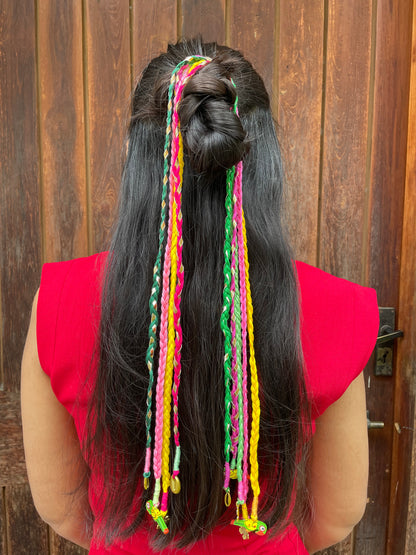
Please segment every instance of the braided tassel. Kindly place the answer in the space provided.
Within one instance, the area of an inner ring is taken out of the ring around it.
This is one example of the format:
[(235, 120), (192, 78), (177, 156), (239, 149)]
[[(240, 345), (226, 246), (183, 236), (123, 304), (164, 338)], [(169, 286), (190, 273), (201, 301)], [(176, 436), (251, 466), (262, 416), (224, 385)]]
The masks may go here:
[[(183, 149), (178, 117), (177, 108), (184, 86), (191, 75), (210, 60), (199, 57), (190, 57), (179, 64), (172, 73), (168, 95), (168, 108), (164, 160), (165, 158), (162, 201), (161, 227), (159, 237), (159, 250), (155, 265), (154, 282), (149, 303), (152, 312), (149, 330), (149, 344), (147, 361), (149, 370), (149, 386), (148, 390), (146, 424), (147, 437), (145, 471), (145, 488), (150, 475), (151, 439), (150, 435), (153, 376), (152, 372), (158, 320), (157, 301), (160, 285), (160, 262), (164, 238), (167, 183), (169, 182), (169, 204), (168, 235), (166, 243), (163, 269), (158, 372), (156, 391), (156, 407), (155, 446), (153, 456), (153, 464), (155, 480), (153, 499), (147, 502), (146, 508), (163, 532), (169, 533), (165, 521), (167, 516), (168, 492), (170, 481), (169, 463), (170, 459), (170, 437), (171, 399), (174, 406), (174, 432), (176, 448), (174, 468), (174, 491), (179, 492), (180, 486), (177, 476), (179, 472), (180, 451), (178, 421), (178, 391), (180, 380), (180, 354), (182, 343), (182, 332), (180, 322), (180, 303), (184, 272), (182, 261), (182, 225), (181, 196), (183, 169)], [(161, 484), (163, 492), (161, 506), (159, 510)], [(170, 172), (168, 163), (169, 151), (171, 149)]]
[(223, 309), (220, 320), (221, 326), (224, 336), (224, 374), (225, 396), (225, 411), (224, 424), (225, 438), (224, 442), (225, 472), (224, 487), (225, 493), (225, 502), (228, 507), (230, 502), (229, 483), (230, 477), (231, 425), (231, 417), (230, 413), (232, 401), (230, 383), (231, 377), (232, 339), (232, 335), (229, 324), (231, 305), (231, 249), (232, 227), (232, 193), (235, 168), (227, 170), (225, 207), (226, 207), (225, 231), (224, 252), (224, 270)]
[(168, 94), (168, 104), (165, 145), (164, 150), (164, 172), (162, 189), (161, 210), (161, 220), (159, 232), (159, 247), (157, 256), (153, 271), (153, 282), (149, 306), (151, 318), (148, 335), (149, 335), (149, 343), (146, 355), (146, 361), (149, 372), (149, 380), (147, 396), (146, 427), (146, 456), (144, 474), (144, 486), (147, 490), (149, 486), (151, 454), (151, 442), (152, 398), (154, 376), (153, 375), (154, 355), (157, 344), (157, 330), (159, 322), (158, 305), (160, 286), (161, 261), (165, 236), (166, 220), (166, 202), (169, 167), (168, 160), (169, 156), (172, 110), (172, 100), (175, 77), (172, 76), (169, 87)]

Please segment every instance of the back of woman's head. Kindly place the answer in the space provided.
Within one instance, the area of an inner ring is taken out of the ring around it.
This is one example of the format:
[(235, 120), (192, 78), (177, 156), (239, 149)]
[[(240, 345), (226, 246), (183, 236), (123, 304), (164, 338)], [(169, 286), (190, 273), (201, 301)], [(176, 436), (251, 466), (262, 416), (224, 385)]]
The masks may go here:
[(180, 493), (169, 498), (170, 533), (165, 537), (155, 530), (154, 546), (162, 547), (174, 541), (179, 547), (189, 545), (212, 531), (216, 523), (229, 521), (233, 514), (224, 507), (224, 340), (220, 325), (223, 301), (224, 230), (227, 169), (243, 160), (243, 204), (247, 230), (248, 257), (254, 312), (254, 342), (259, 376), (261, 409), (259, 455), (261, 493), (259, 513), (276, 532), (298, 513), (292, 509), (295, 480), (301, 480), (307, 406), (299, 343), (297, 288), (291, 257), (281, 225), (282, 167), (267, 93), (261, 78), (238, 51), (193, 39), (178, 43), (150, 62), (133, 94), (128, 149), (121, 186), (119, 215), (109, 254), (103, 295), (97, 378), (89, 409), (90, 424), (86, 452), (92, 468), (102, 473), (106, 486), (102, 493), (98, 532), (108, 543), (121, 536), (131, 535), (142, 523), (150, 493), (142, 490), (146, 437), (146, 404), (149, 376), (146, 357), (149, 341), (149, 299), (152, 291), (154, 262), (158, 254), (163, 182), (167, 161), (165, 147), (170, 79), (177, 65), (189, 56), (205, 56), (212, 60), (190, 77), (184, 87), (178, 109), (185, 158), (182, 196), (184, 281), (181, 301), (182, 347), (182, 372), (178, 402), (182, 452)]
[(168, 90), (172, 72), (177, 65), (188, 56), (197, 55), (212, 58), (212, 62), (202, 68), (190, 79), (183, 92), (179, 112), (180, 122), (186, 148), (191, 164), (197, 173), (215, 174), (219, 170), (230, 167), (241, 160), (247, 149), (248, 144), (245, 131), (238, 115), (232, 110), (237, 92), (239, 112), (241, 118), (258, 109), (269, 110), (269, 99), (262, 80), (247, 60), (237, 51), (211, 43), (205, 44), (195, 40), (168, 47), (168, 52), (156, 58), (148, 65), (133, 95), (132, 128), (137, 121), (146, 121), (160, 125), (164, 131), (166, 124)]

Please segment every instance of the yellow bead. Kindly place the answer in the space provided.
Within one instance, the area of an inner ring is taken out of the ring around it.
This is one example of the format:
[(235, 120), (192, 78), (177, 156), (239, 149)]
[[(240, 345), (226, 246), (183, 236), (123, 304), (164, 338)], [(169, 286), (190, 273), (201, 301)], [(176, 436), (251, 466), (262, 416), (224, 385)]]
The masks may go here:
[(178, 476), (173, 477), (172, 475), (171, 479), (171, 483), (170, 485), (171, 491), (175, 494), (179, 494), (179, 493), (181, 489), (181, 485)]

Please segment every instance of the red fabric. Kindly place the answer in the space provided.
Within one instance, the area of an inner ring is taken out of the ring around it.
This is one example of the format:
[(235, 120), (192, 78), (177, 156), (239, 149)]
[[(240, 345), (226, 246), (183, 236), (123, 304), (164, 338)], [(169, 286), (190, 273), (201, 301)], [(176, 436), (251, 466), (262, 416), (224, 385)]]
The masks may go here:
[[(375, 291), (335, 277), (301, 262), (297, 262), (301, 312), (301, 336), (306, 369), (306, 383), (312, 402), (312, 415), (314, 420), (340, 397), (364, 367), (374, 347), (378, 329), (378, 311)], [(103, 270), (107, 254), (101, 254), (60, 263), (45, 264), (42, 273), (37, 312), (37, 337), (39, 357), (42, 368), (50, 377), (53, 390), (57, 398), (73, 416), (79, 437), (83, 438), (87, 403), (92, 385), (93, 370), (92, 357), (96, 343), (100, 314), (100, 299)], [(269, 542), (266, 537), (255, 536), (243, 542), (236, 527), (230, 526), (217, 530), (204, 542), (187, 552), (191, 554), (204, 553), (277, 553), (284, 555), (307, 553), (294, 526), (289, 526), (283, 536)], [(151, 552), (146, 540), (146, 530), (141, 530), (129, 540), (106, 551), (92, 546), (89, 554), (131, 555)], [(90, 493), (94, 488), (94, 474), (91, 478)], [(91, 504), (94, 509), (94, 499), (90, 497)], [(183, 553), (176, 550), (168, 553)]]

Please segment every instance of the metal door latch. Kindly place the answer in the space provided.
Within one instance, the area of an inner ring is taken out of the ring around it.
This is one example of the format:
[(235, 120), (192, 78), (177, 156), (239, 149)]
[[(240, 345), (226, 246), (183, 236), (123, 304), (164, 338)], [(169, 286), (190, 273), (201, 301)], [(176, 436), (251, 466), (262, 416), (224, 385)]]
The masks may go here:
[(367, 425), (368, 429), (379, 429), (384, 428), (384, 422), (376, 421), (374, 422), (370, 420), (369, 414), (369, 410), (367, 410)]
[(376, 343), (376, 364), (374, 374), (377, 376), (393, 376), (393, 356), (394, 340), (403, 336), (403, 331), (394, 329), (395, 325), (395, 309), (391, 307), (379, 307), (380, 321), (380, 325), (379, 332)]

